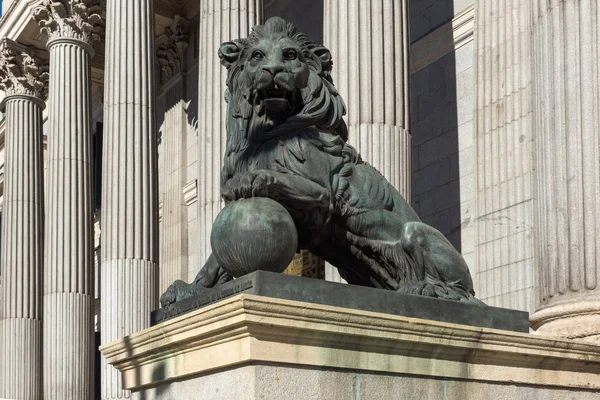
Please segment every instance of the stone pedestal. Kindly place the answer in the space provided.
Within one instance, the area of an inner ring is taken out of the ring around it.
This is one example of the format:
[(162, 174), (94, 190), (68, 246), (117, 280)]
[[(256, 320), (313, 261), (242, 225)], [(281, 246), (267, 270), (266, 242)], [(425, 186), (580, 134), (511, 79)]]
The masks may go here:
[(599, 283), (600, 241), (598, 230), (600, 226), (600, 140), (598, 134), (600, 116), (598, 112), (600, 84), (597, 78), (600, 59), (597, 48), (600, 6), (594, 0), (570, 0), (556, 3), (550, 7), (545, 1), (537, 0), (532, 2), (533, 31), (534, 91), (535, 170), (537, 174), (535, 188), (537, 228), (536, 232), (537, 272), (536, 298), (537, 312), (532, 315), (533, 326), (540, 331), (567, 338), (581, 338), (600, 344), (600, 287)]
[(42, 113), (45, 98), (44, 89), (48, 78), (46, 62), (37, 57), (36, 50), (22, 46), (5, 38), (0, 45), (0, 88), (6, 95), (2, 107), (6, 114), (4, 203), (2, 213), (2, 247), (0, 298), (0, 399), (39, 400), (42, 395), (42, 285), (44, 206)]
[(171, 320), (102, 347), (101, 351), (108, 361), (122, 372), (124, 386), (148, 399), (174, 400), (201, 395), (203, 399), (306, 399), (393, 398), (536, 399), (559, 398), (595, 399), (600, 388), (600, 347), (582, 342), (561, 340), (534, 335), (423, 320), (364, 311), (242, 294)]

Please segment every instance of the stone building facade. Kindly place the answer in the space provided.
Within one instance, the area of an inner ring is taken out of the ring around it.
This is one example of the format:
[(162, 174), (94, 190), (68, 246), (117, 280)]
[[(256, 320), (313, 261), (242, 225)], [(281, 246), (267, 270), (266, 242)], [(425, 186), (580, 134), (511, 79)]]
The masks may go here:
[[(275, 14), (291, 21), (311, 37), (329, 47), (334, 57), (334, 80), (348, 106), (349, 141), (409, 199), (423, 221), (438, 228), (463, 254), (473, 274), (477, 296), (491, 305), (530, 311), (533, 329), (560, 336), (598, 341), (600, 330), (597, 261), (600, 257), (599, 213), (600, 185), (600, 74), (598, 58), (600, 7), (595, 0), (305, 0), (4, 0), (0, 31), (0, 87), (3, 91), (3, 119), (0, 125), (0, 183), (2, 234), (0, 277), (0, 399), (52, 399), (123, 398), (119, 375), (95, 353), (96, 347), (149, 326), (149, 312), (158, 306), (158, 296), (174, 279), (192, 280), (210, 252), (210, 226), (220, 209), (219, 172), (225, 141), (224, 73), (215, 52), (223, 40), (246, 36), (252, 26)], [(323, 277), (320, 262), (303, 253), (289, 271)], [(326, 279), (340, 280), (334, 269), (326, 265)]]

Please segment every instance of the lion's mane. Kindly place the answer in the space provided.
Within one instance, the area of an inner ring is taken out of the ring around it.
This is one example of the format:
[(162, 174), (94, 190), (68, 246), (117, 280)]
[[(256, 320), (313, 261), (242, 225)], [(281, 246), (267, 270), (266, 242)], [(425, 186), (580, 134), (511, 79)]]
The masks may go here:
[[(306, 35), (298, 31), (294, 25), (279, 18), (271, 18), (265, 24), (254, 27), (248, 39), (239, 39), (234, 42), (241, 51), (237, 60), (230, 64), (223, 63), (228, 67), (227, 88), (225, 97), (228, 104), (227, 125), (227, 142), (221, 179), (223, 184), (236, 174), (246, 171), (248, 164), (248, 158), (254, 155), (256, 147), (265, 141), (288, 135), (297, 135), (312, 127), (320, 131), (334, 134), (336, 138), (333, 143), (331, 141), (320, 143), (318, 147), (325, 151), (338, 151), (348, 139), (348, 129), (342, 117), (345, 113), (345, 104), (334, 86), (330, 73), (333, 65), (328, 49), (308, 39)], [(289, 37), (300, 46), (309, 69), (308, 86), (300, 91), (303, 106), (300, 111), (281, 123), (274, 123), (264, 114), (257, 113), (253, 104), (254, 91), (252, 80), (247, 77), (243, 70), (244, 63), (248, 60), (250, 49), (262, 39)]]

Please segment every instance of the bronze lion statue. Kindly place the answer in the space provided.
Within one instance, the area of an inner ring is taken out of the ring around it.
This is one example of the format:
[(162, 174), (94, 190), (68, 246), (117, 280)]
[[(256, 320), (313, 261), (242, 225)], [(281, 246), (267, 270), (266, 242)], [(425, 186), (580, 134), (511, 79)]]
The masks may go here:
[[(423, 223), (399, 192), (374, 168), (363, 161), (355, 149), (347, 143), (348, 131), (344, 120), (345, 106), (333, 83), (331, 73), (333, 64), (329, 50), (310, 40), (293, 25), (279, 18), (271, 18), (263, 25), (256, 26), (248, 38), (222, 43), (218, 55), (228, 71), (226, 99), (228, 104), (227, 134), (228, 138), (221, 178), (222, 195), (226, 202), (253, 197), (268, 197), (283, 205), (291, 215), (297, 227), (299, 248), (309, 250), (335, 266), (349, 283), (439, 298), (475, 302), (472, 279), (464, 259), (439, 231)], [(160, 297), (163, 306), (200, 293), (203, 289), (231, 279), (212, 254), (192, 284), (177, 281)]]

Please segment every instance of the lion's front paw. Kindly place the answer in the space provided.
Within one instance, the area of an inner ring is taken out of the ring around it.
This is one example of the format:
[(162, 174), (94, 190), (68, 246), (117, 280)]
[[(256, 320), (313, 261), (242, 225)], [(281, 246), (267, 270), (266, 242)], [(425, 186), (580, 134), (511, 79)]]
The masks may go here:
[(171, 284), (168, 288), (160, 297), (160, 303), (163, 308), (172, 304), (184, 298), (186, 298), (186, 294), (189, 290), (190, 285), (180, 280), (178, 280)]
[(221, 194), (224, 199), (229, 202), (234, 201), (239, 199), (248, 198), (252, 197), (253, 186), (253, 182), (257, 174), (250, 172), (245, 172), (236, 175), (230, 179), (223, 185)]
[(278, 182), (274, 174), (267, 170), (262, 170), (258, 171), (248, 171), (237, 175), (227, 181), (222, 190), (222, 197), (227, 201), (234, 201), (240, 199), (255, 197), (270, 197), (269, 194), (274, 195), (276, 194), (274, 187)]
[(252, 197), (269, 197), (270, 192), (274, 194), (272, 189), (277, 183), (277, 178), (271, 174), (269, 172), (257, 174), (253, 181), (252, 186)]

